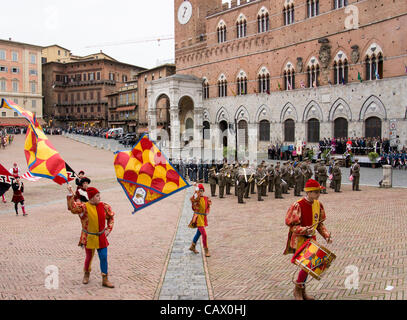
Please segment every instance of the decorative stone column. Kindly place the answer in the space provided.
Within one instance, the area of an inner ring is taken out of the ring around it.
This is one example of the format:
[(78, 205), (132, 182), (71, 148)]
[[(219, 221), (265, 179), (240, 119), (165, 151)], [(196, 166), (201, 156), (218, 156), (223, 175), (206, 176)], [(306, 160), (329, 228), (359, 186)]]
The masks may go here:
[(156, 141), (157, 137), (157, 123), (156, 108), (153, 102), (149, 98), (148, 117), (148, 125), (150, 138), (154, 141)]
[(248, 150), (250, 163), (254, 163), (255, 159), (257, 162), (258, 152), (257, 148), (258, 140), (258, 127), (257, 123), (250, 123), (249, 121), (248, 126)]
[(179, 110), (178, 105), (171, 105), (170, 108), (170, 113), (171, 123), (170, 121), (171, 139), (170, 143), (171, 157), (174, 159), (178, 159), (180, 155), (180, 129)]
[(203, 149), (202, 151), (203, 145), (203, 109), (204, 108), (195, 106), (194, 111), (194, 131), (193, 152), (193, 157), (199, 160), (203, 157)]

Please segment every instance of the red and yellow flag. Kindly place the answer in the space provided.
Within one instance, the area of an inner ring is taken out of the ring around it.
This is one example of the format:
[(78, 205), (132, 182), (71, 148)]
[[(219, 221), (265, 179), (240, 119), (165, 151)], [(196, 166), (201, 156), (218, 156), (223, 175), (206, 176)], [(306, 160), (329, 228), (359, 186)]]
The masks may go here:
[(134, 208), (134, 213), (143, 208), (167, 197), (190, 186), (165, 157), (153, 141), (151, 141), (145, 133), (132, 150), (115, 152), (114, 165), (118, 182), (122, 187)]
[(28, 168), (32, 175), (39, 177), (42, 177), (50, 179), (59, 184), (68, 183), (68, 178), (64, 161), (58, 152), (53, 146), (44, 133), (42, 128), (36, 118), (35, 114), (22, 108), (13, 102), (3, 99), (0, 108), (6, 108), (18, 113), (18, 115), (24, 117), (29, 123), (27, 131), (24, 149)]

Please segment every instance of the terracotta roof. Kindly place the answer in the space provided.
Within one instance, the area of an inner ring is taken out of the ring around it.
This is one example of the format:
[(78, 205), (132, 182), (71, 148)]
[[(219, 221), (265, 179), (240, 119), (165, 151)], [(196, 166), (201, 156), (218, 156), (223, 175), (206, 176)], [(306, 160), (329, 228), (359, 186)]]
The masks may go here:
[[(28, 122), (26, 119), (22, 118), (17, 118), (0, 118), (0, 126), (20, 126), (24, 127), (28, 126)], [(38, 118), (40, 125), (43, 125), (47, 123), (41, 118)]]
[(116, 112), (127, 111), (131, 111), (136, 109), (136, 106), (127, 106), (129, 107), (125, 106), (127, 107), (120, 107), (115, 110)]

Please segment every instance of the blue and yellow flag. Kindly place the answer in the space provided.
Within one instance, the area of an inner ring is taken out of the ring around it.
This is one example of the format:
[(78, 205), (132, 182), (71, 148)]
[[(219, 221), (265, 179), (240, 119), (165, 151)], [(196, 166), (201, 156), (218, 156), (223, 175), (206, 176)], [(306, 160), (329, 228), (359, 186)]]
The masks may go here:
[(191, 187), (167, 159), (153, 141), (149, 139), (148, 135), (144, 134), (132, 149), (127, 151), (120, 151), (115, 153), (114, 163), (117, 179), (134, 209), (133, 213), (186, 188)]
[(67, 183), (68, 179), (65, 162), (53, 146), (46, 136), (41, 126), (37, 120), (35, 114), (22, 108), (13, 102), (3, 99), (2, 100), (0, 108), (12, 110), (20, 116), (24, 117), (29, 123), (27, 131), (24, 149), (28, 168), (32, 175), (39, 177), (42, 177), (50, 179), (59, 184)]

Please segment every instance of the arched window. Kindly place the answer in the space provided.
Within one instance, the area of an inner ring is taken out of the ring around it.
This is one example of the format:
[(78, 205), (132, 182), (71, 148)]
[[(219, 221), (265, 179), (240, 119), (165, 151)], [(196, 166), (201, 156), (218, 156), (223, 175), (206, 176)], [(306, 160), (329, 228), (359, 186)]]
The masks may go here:
[(317, 58), (312, 57), (309, 64), (308, 63), (307, 72), (308, 75), (307, 78), (308, 87), (310, 88), (319, 86), (319, 78), (320, 70), (318, 62), (316, 59)]
[(240, 95), (246, 95), (247, 93), (247, 76), (245, 72), (241, 70), (237, 78), (237, 94)]
[(259, 124), (259, 140), (262, 141), (270, 141), (270, 122), (267, 120), (261, 120)]
[(348, 121), (344, 118), (340, 117), (340, 118), (335, 119), (334, 124), (334, 137), (337, 138), (347, 138), (348, 136)]
[(295, 71), (293, 66), (292, 63), (288, 62), (286, 66), (284, 72), (284, 89), (287, 90), (291, 90), (295, 89)]
[(313, 118), (313, 119), (308, 120), (308, 142), (315, 143), (315, 142), (319, 142), (320, 132), (320, 123), (318, 119)]
[(286, 1), (283, 11), (284, 25), (288, 25), (294, 23), (294, 4), (292, 0), (288, 0), (290, 1)]
[(346, 55), (341, 51), (339, 51), (334, 60), (334, 66), (333, 64), (334, 72), (334, 84), (344, 84), (348, 83), (348, 64)]
[(222, 74), (218, 80), (218, 96), (221, 97), (226, 97), (227, 95), (227, 82), (226, 77)]
[(205, 78), (204, 77), (203, 86), (203, 99), (208, 99), (209, 97), (209, 84), (207, 79)]
[(210, 138), (210, 123), (207, 121), (203, 121), (203, 139), (205, 140), (209, 140)]
[(381, 137), (382, 126), (382, 122), (380, 118), (376, 117), (370, 117), (366, 119), (365, 124), (365, 137)]
[(186, 122), (185, 127), (188, 131), (188, 129), (193, 129), (194, 125), (193, 120), (192, 118), (187, 118)]
[(247, 33), (247, 22), (245, 17), (242, 13), (239, 17), (239, 18), (236, 23), (236, 27), (237, 37), (238, 38), (246, 37)]
[(295, 140), (295, 124), (294, 120), (290, 119), (287, 119), (284, 123), (284, 141), (289, 142), (294, 142)]
[(333, 0), (333, 8), (336, 9), (341, 8), (347, 6), (347, 2), (349, 1), (345, 0)]
[(226, 42), (226, 25), (223, 20), (221, 20), (218, 25), (217, 29), (217, 33), (218, 43), (221, 43)]
[(307, 0), (307, 16), (308, 18), (313, 17), (319, 14), (319, 0)]
[(365, 79), (368, 80), (375, 80), (382, 79), (383, 77), (383, 57), (382, 53), (376, 54), (378, 55), (373, 54), (370, 56), (366, 56), (365, 63), (366, 76)]
[(258, 87), (259, 93), (266, 93), (270, 94), (270, 74), (266, 67), (262, 67), (258, 75)]
[(264, 7), (262, 7), (259, 12), (257, 17), (258, 33), (260, 33), (265, 32), (269, 30), (269, 14), (266, 8)]

